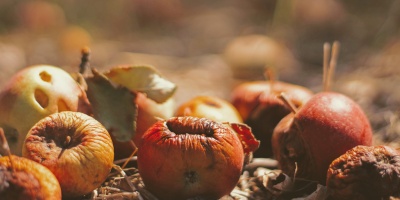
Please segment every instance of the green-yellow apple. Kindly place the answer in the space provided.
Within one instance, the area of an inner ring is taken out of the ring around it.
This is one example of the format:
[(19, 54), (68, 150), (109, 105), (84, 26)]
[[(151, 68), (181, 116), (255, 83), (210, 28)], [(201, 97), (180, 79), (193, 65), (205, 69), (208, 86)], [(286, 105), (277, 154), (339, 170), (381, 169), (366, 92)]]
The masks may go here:
[(46, 65), (35, 65), (21, 70), (14, 75), (0, 92), (0, 125), (5, 131), (12, 152), (17, 155), (21, 155), (22, 145), (27, 133), (32, 126), (41, 119), (53, 113), (63, 111), (78, 111), (86, 113), (90, 113), (90, 106), (84, 91), (68, 73), (62, 69), (57, 67)]

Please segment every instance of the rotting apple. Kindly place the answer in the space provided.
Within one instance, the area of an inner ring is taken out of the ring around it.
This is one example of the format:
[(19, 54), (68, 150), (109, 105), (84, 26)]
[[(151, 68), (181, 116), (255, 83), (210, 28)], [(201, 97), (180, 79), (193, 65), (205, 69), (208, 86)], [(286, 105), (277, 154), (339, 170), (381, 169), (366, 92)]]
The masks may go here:
[(60, 68), (54, 66), (44, 65), (35, 65), (23, 69), (16, 73), (7, 83), (0, 93), (0, 126), (4, 128), (12, 152), (17, 155), (21, 155), (22, 145), (27, 133), (32, 126), (41, 119), (55, 112), (68, 111), (77, 111), (86, 113), (90, 113), (90, 105), (85, 93), (83, 90), (67, 72)]
[(185, 199), (192, 198), (217, 199), (230, 193), (237, 183), (243, 167), (244, 151), (240, 140), (235, 132), (223, 124), (204, 118), (200, 118), (187, 116), (185, 117), (174, 117), (164, 121), (160, 121), (154, 124), (143, 136), (143, 142), (138, 152), (138, 168), (146, 188), (160, 199)]
[(277, 97), (280, 93), (284, 92), (289, 99), (296, 107), (300, 107), (308, 101), (312, 97), (313, 93), (312, 91), (302, 86), (279, 81), (255, 81), (251, 82), (245, 82), (235, 87), (231, 95), (231, 102), (238, 111), (245, 123), (250, 126), (255, 137), (261, 141), (260, 148), (254, 152), (254, 157), (271, 157), (272, 155), (271, 139), (273, 131), (275, 127), (281, 119), (291, 112), (290, 108), (281, 100)]
[(320, 92), (312, 97), (310, 100), (299, 109), (288, 115), (279, 122), (274, 131), (272, 139), (272, 144), (274, 156), (277, 160), (282, 171), (290, 176), (294, 176), (318, 181), (322, 184), (325, 184), (327, 170), (332, 161), (350, 149), (358, 145), (372, 145), (372, 131), (369, 121), (360, 106), (348, 97), (339, 93), (331, 92)]
[(57, 178), (61, 186), (63, 198), (75, 198), (81, 196), (90, 192), (102, 184), (107, 177), (113, 165), (114, 151), (112, 141), (110, 135), (102, 124), (93, 118), (83, 113), (68, 111), (56, 113), (50, 115), (37, 122), (28, 133), (23, 148), (23, 156), (44, 165), (52, 171)]
[(0, 195), (2, 200), (23, 200), (27, 199), (46, 200), (61, 200), (61, 189), (58, 180), (50, 170), (40, 164), (26, 158), (15, 156), (5, 156), (0, 158)]
[(364, 146), (360, 145), (351, 149), (333, 161), (330, 166), (327, 173), (327, 188), (330, 195), (329, 199), (335, 200), (336, 199), (358, 199), (362, 200), (373, 199), (389, 199), (390, 196), (394, 196), (399, 197), (400, 193), (400, 152), (397, 150), (389, 146)]
[[(175, 104), (175, 99), (173, 98), (168, 99), (165, 103), (158, 103), (146, 97), (146, 95), (139, 92), (138, 91), (135, 101), (137, 105), (138, 109), (138, 113), (136, 121), (136, 132), (132, 139), (132, 140), (138, 148), (141, 143), (141, 139), (143, 135), (147, 130), (149, 128), (155, 123), (161, 119), (167, 119), (171, 118), (174, 114)], [(112, 137), (114, 146), (115, 154), (115, 159), (119, 159), (128, 158), (132, 153), (136, 149), (128, 142), (121, 142), (117, 141), (114, 137)]]
[(219, 122), (243, 123), (243, 121), (236, 108), (229, 102), (223, 99), (219, 98), (215, 96), (197, 96), (180, 105), (177, 109), (175, 116), (192, 116), (202, 118), (207, 118)]

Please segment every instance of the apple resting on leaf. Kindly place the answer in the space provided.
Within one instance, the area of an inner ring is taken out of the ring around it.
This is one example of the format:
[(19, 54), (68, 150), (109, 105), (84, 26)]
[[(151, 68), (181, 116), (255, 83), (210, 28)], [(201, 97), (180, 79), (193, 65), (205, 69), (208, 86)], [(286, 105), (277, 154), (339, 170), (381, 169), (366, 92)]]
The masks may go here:
[(113, 164), (114, 153), (112, 141), (110, 136), (106, 129), (95, 119), (85, 114), (79, 112), (65, 111), (59, 113), (55, 113), (44, 118), (34, 125), (27, 135), (23, 148), (23, 156), (39, 163), (45, 166), (52, 171), (57, 178), (61, 186), (63, 198), (76, 198), (90, 192), (100, 186), (108, 176)]
[(272, 155), (271, 139), (274, 128), (283, 117), (290, 113), (290, 108), (281, 100), (277, 97), (280, 93), (284, 92), (286, 95), (296, 107), (300, 107), (308, 101), (313, 94), (309, 89), (298, 85), (277, 81), (256, 81), (252, 82), (246, 82), (239, 85), (232, 91), (231, 101), (238, 111), (246, 124), (250, 126), (255, 137), (261, 141), (260, 148), (254, 152), (254, 157), (271, 157)]
[(155, 123), (143, 136), (143, 141), (138, 153), (138, 168), (146, 188), (160, 199), (183, 199), (194, 198), (217, 199), (230, 193), (237, 183), (241, 174), (244, 160), (244, 150), (237, 134), (232, 129), (225, 125), (205, 118), (200, 118), (187, 116), (185, 117), (175, 117)]
[(12, 163), (9, 156), (5, 156), (0, 158), (0, 198), (4, 200), (24, 200), (28, 199), (45, 200), (61, 200), (61, 190), (60, 185), (57, 179), (51, 171), (45, 167), (40, 164), (28, 159), (22, 157), (14, 156), (11, 157)]
[(17, 155), (21, 155), (22, 147), (26, 134), (33, 125), (41, 119), (53, 113), (64, 111), (77, 111), (86, 113), (90, 113), (90, 106), (88, 100), (84, 91), (66, 71), (57, 67), (46, 65), (35, 65), (21, 70), (14, 75), (0, 92), (0, 127), (3, 127), (12, 152)]
[(339, 93), (331, 92), (322, 92), (313, 96), (310, 100), (294, 113), (290, 114), (281, 120), (275, 129), (273, 134), (272, 141), (273, 152), (275, 157), (278, 161), (282, 171), (290, 176), (294, 176), (317, 181), (321, 184), (325, 184), (326, 176), (328, 168), (332, 161), (357, 145), (364, 145), (368, 146), (372, 145), (372, 132), (369, 121), (360, 106), (346, 96)]

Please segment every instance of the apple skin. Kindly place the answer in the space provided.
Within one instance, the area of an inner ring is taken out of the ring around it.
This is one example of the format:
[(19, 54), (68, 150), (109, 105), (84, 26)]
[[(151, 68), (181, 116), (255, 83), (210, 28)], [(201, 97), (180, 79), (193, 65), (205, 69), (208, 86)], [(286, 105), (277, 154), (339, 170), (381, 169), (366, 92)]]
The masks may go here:
[(236, 108), (243, 119), (244, 123), (251, 127), (252, 131), (256, 138), (261, 141), (260, 148), (254, 152), (254, 157), (272, 157), (271, 137), (274, 129), (281, 119), (290, 113), (291, 109), (281, 100), (277, 97), (283, 92), (290, 101), (298, 108), (305, 104), (313, 95), (312, 91), (304, 87), (284, 82), (276, 81), (272, 82), (273, 86), (271, 90), (271, 81), (254, 81), (252, 82), (245, 82), (235, 87), (231, 94), (231, 99), (232, 105)]
[[(136, 132), (132, 139), (132, 140), (138, 148), (141, 143), (141, 139), (143, 135), (147, 130), (149, 128), (160, 119), (168, 119), (174, 115), (175, 107), (175, 99), (171, 98), (165, 102), (160, 104), (146, 97), (146, 95), (141, 93), (137, 93), (136, 100), (135, 100), (138, 107), (138, 113), (136, 123)], [(129, 142), (121, 142), (117, 141), (114, 137), (112, 137), (115, 150), (115, 158), (116, 160), (120, 159), (127, 158), (131, 155), (134, 149)]]
[(23, 200), (27, 199), (46, 200), (61, 200), (61, 190), (60, 185), (57, 179), (51, 171), (45, 167), (35, 162), (25, 158), (16, 156), (12, 156), (12, 165), (9, 156), (5, 156), (0, 158), (0, 193), (1, 199), (6, 200)]
[(102, 124), (93, 118), (80, 112), (64, 111), (65, 112), (55, 113), (44, 118), (34, 125), (27, 135), (23, 148), (23, 156), (41, 164), (45, 166), (52, 171), (57, 178), (61, 186), (63, 198), (73, 198), (81, 196), (90, 192), (100, 186), (106, 179), (113, 165), (114, 151), (112, 141), (110, 135)]
[(326, 176), (329, 165), (335, 159), (350, 149), (358, 145), (363, 145), (368, 146), (372, 145), (372, 131), (369, 121), (360, 106), (351, 99), (346, 96), (339, 93), (331, 92), (321, 92), (312, 97), (307, 103), (300, 108), (296, 114), (290, 114), (281, 120), (273, 132), (272, 143), (274, 155), (277, 160), (282, 171), (293, 177), (296, 167), (295, 162), (297, 162), (297, 172), (296, 177), (319, 181), (320, 184), (325, 184)]
[(185, 117), (174, 117), (164, 121), (160, 121), (153, 125), (143, 136), (143, 142), (141, 147), (138, 152), (138, 168), (146, 188), (156, 196), (161, 199), (186, 199), (190, 198), (211, 199), (217, 199), (230, 193), (237, 183), (241, 174), (242, 170), (244, 155), (242, 144), (235, 132), (221, 123), (204, 118), (187, 116)]
[(192, 116), (200, 118), (207, 118), (219, 122), (243, 123), (243, 121), (241, 117), (235, 107), (229, 102), (223, 99), (213, 96), (197, 96), (180, 105), (177, 109), (175, 116)]
[(3, 127), (10, 146), (11, 151), (16, 155), (21, 155), (22, 147), (26, 134), (33, 125), (41, 119), (55, 112), (67, 111), (77, 111), (86, 113), (90, 113), (90, 105), (85, 93), (83, 90), (67, 72), (57, 67), (46, 65), (35, 65), (23, 69), (16, 73), (6, 84), (0, 93), (0, 126)]

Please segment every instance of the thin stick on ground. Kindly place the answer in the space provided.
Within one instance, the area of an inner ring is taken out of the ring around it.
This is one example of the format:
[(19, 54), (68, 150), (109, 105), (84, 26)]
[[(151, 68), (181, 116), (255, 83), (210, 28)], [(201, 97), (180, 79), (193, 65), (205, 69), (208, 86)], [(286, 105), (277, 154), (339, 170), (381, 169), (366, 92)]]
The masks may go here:
[(134, 150), (129, 157), (124, 163), (121, 167), (123, 170), (130, 161), (132, 157), (133, 159), (133, 156), (137, 153), (138, 149), (134, 142), (131, 140), (130, 139), (130, 144), (133, 148)]
[(2, 146), (2, 147), (6, 152), (9, 157), (11, 168), (14, 173), (15, 171), (14, 165), (11, 152), (9, 147), (8, 142), (5, 136), (4, 130), (1, 127), (0, 130), (0, 135)]
[(79, 66), (79, 72), (80, 74), (84, 74), (86, 70), (90, 65), (90, 55), (91, 51), (90, 48), (85, 46), (81, 50), (81, 62)]

